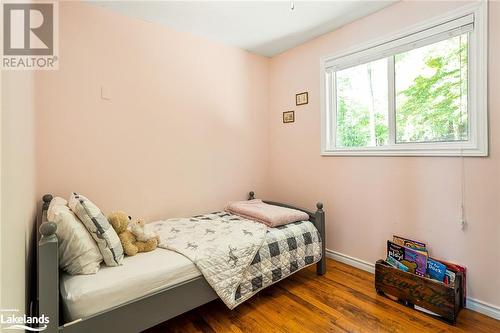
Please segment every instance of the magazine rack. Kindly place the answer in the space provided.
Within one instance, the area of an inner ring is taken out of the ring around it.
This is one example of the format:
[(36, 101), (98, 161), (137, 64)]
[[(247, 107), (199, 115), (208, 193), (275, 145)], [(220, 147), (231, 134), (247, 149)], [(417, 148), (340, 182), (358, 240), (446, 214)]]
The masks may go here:
[(375, 278), (375, 287), (378, 294), (383, 295), (396, 297), (399, 302), (411, 308), (416, 305), (437, 314), (441, 318), (450, 323), (455, 323), (460, 309), (464, 306), (463, 301), (463, 272), (456, 272), (455, 283), (452, 285), (447, 285), (441, 282), (400, 270), (393, 267), (383, 260), (376, 261)]

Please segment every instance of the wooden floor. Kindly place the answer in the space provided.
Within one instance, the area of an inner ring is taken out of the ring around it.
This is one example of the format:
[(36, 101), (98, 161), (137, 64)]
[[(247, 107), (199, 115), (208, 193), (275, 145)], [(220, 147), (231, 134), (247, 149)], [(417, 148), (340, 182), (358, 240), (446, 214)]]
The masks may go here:
[(411, 309), (376, 294), (374, 287), (374, 275), (329, 259), (327, 264), (328, 272), (325, 276), (319, 277), (315, 275), (314, 267), (307, 268), (262, 291), (251, 299), (231, 311), (220, 300), (214, 301), (166, 322), (147, 330), (148, 333), (171, 332), (311, 332), (317, 333), (324, 332), (470, 332), (478, 333), (483, 332), (500, 333), (500, 322), (475, 312), (465, 309), (460, 312), (457, 324), (453, 326)]

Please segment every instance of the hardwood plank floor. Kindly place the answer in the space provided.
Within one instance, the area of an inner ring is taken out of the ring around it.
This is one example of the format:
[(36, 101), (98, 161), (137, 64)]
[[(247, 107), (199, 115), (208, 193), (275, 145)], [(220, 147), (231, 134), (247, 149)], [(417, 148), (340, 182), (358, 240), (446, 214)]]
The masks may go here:
[(389, 332), (453, 332), (496, 333), (500, 332), (500, 322), (475, 312), (464, 309), (460, 312), (457, 324), (453, 326), (434, 318), (406, 307), (376, 294), (374, 287), (374, 275), (344, 264), (328, 259), (327, 264), (327, 275), (320, 277), (316, 276), (314, 267), (307, 268), (262, 291), (251, 299), (231, 311), (219, 300), (214, 301), (154, 327), (146, 331), (147, 333), (174, 332), (231, 332), (235, 333), (260, 332)]

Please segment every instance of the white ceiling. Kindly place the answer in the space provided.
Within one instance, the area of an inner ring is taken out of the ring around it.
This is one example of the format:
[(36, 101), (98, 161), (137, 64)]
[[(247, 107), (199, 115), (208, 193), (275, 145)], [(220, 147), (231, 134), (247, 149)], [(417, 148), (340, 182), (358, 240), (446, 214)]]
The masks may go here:
[[(123, 14), (167, 26), (175, 30), (187, 32), (226, 44), (238, 47), (265, 56), (273, 56), (321, 35), (334, 30), (350, 22), (377, 11), (396, 2), (395, 0), (373, 1), (354, 1), (349, 1), (171, 1), (91, 1), (93, 3)], [(293, 2), (295, 10), (290, 10)]]

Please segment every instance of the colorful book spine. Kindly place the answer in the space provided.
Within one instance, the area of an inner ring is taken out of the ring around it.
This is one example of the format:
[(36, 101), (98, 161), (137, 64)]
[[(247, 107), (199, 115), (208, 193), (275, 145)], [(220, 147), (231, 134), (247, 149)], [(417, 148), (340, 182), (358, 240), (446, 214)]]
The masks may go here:
[(445, 272), (445, 276), (444, 280), (445, 284), (449, 285), (453, 285), (455, 281), (455, 273), (449, 270), (446, 270)]

